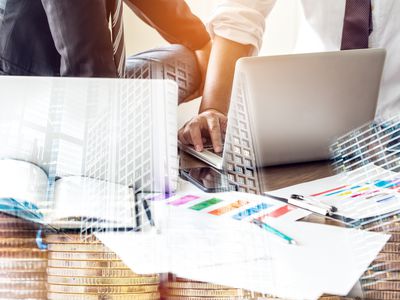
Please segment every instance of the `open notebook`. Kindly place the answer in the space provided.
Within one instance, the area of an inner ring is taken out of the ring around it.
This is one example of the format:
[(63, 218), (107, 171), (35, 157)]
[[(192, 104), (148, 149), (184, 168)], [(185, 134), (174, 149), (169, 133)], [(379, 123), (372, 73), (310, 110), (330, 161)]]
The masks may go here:
[(35, 222), (59, 228), (80, 228), (87, 223), (95, 223), (106, 228), (133, 228), (137, 225), (135, 219), (135, 202), (133, 189), (123, 185), (81, 176), (68, 176), (52, 181), (40, 167), (28, 162), (6, 159), (8, 160), (0, 160), (0, 211)]

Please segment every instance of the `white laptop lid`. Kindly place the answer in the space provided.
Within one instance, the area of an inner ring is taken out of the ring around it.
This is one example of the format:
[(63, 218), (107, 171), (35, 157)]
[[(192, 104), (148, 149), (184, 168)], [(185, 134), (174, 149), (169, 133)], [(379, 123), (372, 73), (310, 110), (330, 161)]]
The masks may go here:
[(239, 60), (236, 68), (232, 101), (242, 93), (247, 106), (258, 166), (265, 166), (325, 159), (330, 158), (330, 146), (337, 138), (345, 133), (366, 123), (374, 118), (386, 50), (380, 49), (359, 50), (303, 54), (263, 57), (244, 58)]

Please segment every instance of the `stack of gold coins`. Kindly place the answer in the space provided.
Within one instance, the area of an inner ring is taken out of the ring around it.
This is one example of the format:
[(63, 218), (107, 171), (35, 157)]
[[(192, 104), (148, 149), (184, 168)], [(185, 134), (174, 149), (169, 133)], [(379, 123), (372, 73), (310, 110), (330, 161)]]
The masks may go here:
[(399, 216), (397, 215), (381, 220), (381, 221), (368, 224), (367, 228), (373, 231), (387, 233), (392, 235), (390, 239), (383, 249), (364, 275), (361, 280), (364, 293), (365, 299), (384, 300), (400, 299), (400, 223)]
[(241, 299), (257, 299), (259, 295), (246, 291), (242, 289), (232, 288), (222, 285), (190, 280), (183, 278), (177, 277), (169, 273), (168, 280), (162, 283), (161, 293), (163, 299), (168, 300), (205, 300), (209, 299), (218, 300)]
[(160, 299), (160, 295), (158, 289), (160, 280), (159, 275), (139, 275), (130, 270), (120, 259), (117, 255), (105, 246), (93, 236), (87, 236), (83, 239), (79, 234), (73, 235), (49, 235), (45, 238), (48, 245), (48, 300), (55, 300), (111, 299), (153, 300)]
[(318, 299), (321, 300), (359, 300), (360, 298), (343, 297), (341, 296), (335, 296), (325, 295), (327, 296), (323, 296)]
[(47, 293), (46, 285), (47, 279), (46, 270), (47, 264), (47, 252), (39, 249), (36, 244), (36, 238), (38, 226), (33, 223), (6, 214), (0, 213), (0, 299), (47, 299)]
[[(247, 291), (242, 289), (233, 288), (222, 285), (196, 281), (174, 276), (173, 274), (169, 274), (167, 280), (161, 284), (161, 294), (163, 300), (238, 300), (284, 300), (286, 299), (275, 297), (270, 295)], [(325, 295), (321, 297), (320, 300), (358, 300), (360, 299), (345, 297)]]

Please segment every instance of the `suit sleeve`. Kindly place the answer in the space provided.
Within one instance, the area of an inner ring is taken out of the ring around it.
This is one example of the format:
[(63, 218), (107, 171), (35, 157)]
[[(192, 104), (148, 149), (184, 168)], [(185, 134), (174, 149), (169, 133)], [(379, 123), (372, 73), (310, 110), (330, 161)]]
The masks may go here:
[(127, 5), (144, 21), (157, 30), (168, 42), (183, 45), (192, 50), (197, 50), (203, 47), (210, 39), (209, 35), (204, 25), (199, 18), (194, 15), (184, 0), (124, 0)]
[(104, 0), (41, 0), (45, 11), (55, 46), (61, 57), (60, 68), (60, 76), (87, 77), (116, 77), (117, 73), (113, 58), (112, 45), (108, 25), (107, 10)]

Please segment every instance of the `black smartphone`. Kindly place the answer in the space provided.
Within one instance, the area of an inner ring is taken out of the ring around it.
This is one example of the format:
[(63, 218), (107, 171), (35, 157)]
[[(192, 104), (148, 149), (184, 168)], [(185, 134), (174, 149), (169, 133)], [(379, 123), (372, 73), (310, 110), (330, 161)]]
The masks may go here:
[(226, 175), (210, 167), (197, 167), (199, 168), (183, 169), (180, 170), (181, 177), (189, 181), (195, 185), (203, 191), (211, 193), (216, 192), (237, 191), (237, 185), (229, 180)]

